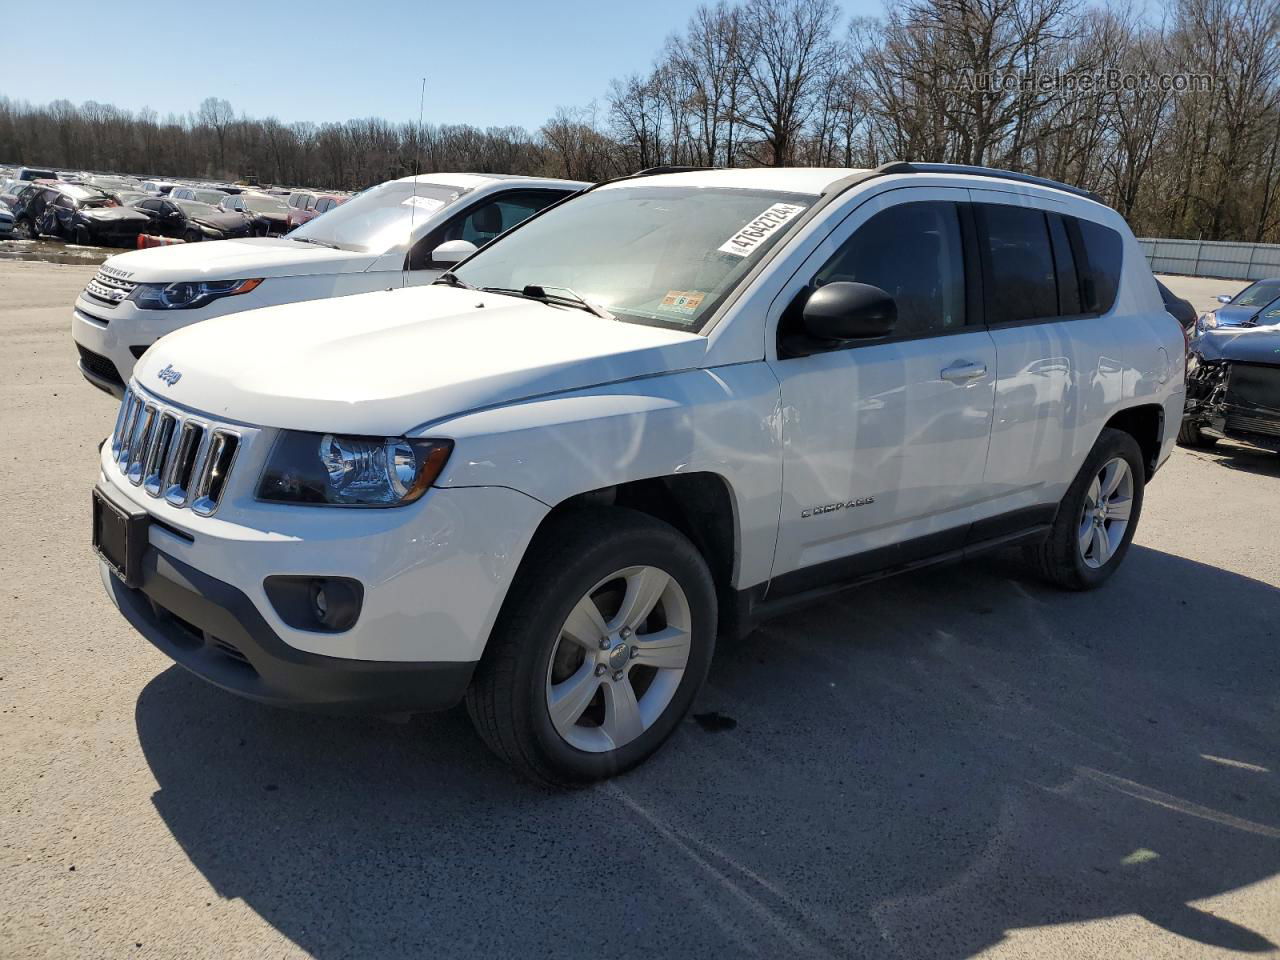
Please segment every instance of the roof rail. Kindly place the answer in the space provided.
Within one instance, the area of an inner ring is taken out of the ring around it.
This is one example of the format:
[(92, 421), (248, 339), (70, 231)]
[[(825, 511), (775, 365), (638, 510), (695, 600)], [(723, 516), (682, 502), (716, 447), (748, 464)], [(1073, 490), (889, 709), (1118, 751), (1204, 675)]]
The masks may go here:
[(678, 173), (697, 172), (720, 169), (716, 167), (689, 165), (661, 165), (639, 170), (628, 176), (639, 177)]
[(881, 175), (919, 173), (959, 174), (993, 178), (1057, 189), (1101, 203), (1105, 205), (1105, 201), (1096, 192), (1050, 179), (1027, 174), (974, 165), (943, 163), (920, 163), (904, 161), (892, 161), (877, 168), (876, 173)]

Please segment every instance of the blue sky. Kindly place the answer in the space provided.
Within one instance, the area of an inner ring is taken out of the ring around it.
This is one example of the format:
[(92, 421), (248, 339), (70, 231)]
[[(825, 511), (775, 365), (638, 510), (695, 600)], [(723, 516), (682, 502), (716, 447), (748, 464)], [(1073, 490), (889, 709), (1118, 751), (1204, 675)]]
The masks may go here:
[[(57, 43), (9, 43), (0, 95), (34, 102), (95, 100), (134, 110), (147, 105), (161, 114), (191, 112), (206, 95), (227, 98), (237, 112), (257, 117), (321, 121), (371, 116), (403, 121), (417, 116), (421, 77), (427, 76), (426, 121), (467, 122), (480, 126), (516, 124), (535, 129), (559, 106), (583, 105), (604, 95), (610, 78), (646, 69), (668, 34), (684, 27), (698, 0), (555, 0), (554, 4), (505, 0), (454, 4), (336, 0), (223, 0), (215, 5), (132, 0), (59, 0)], [(846, 0), (845, 13), (879, 14), (880, 0)], [(116, 32), (118, 41), (104, 40), (103, 32)]]

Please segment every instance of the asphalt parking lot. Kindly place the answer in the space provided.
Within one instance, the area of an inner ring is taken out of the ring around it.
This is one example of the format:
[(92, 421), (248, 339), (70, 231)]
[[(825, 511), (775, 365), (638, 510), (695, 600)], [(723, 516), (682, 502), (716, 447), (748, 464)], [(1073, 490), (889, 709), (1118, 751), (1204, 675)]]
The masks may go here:
[[(89, 544), (89, 502), (98, 442), (111, 429), (116, 403), (80, 380), (68, 331), (70, 303), (94, 267), (0, 261), (0, 421), (2, 425), (0, 553), (0, 955), (7, 957), (418, 957), (422, 956), (939, 957), (1202, 957), (1280, 952), (1280, 457), (1225, 443), (1210, 452), (1178, 450), (1150, 487), (1134, 547), (1118, 576), (1095, 594), (1064, 594), (1032, 580), (1012, 554), (886, 581), (767, 625), (739, 644), (722, 643), (695, 713), (661, 753), (632, 775), (574, 794), (530, 788), (485, 751), (461, 711), (397, 724), (284, 713), (238, 700), (188, 676), (129, 629), (105, 597)], [(1171, 279), (1199, 307), (1241, 283)]]

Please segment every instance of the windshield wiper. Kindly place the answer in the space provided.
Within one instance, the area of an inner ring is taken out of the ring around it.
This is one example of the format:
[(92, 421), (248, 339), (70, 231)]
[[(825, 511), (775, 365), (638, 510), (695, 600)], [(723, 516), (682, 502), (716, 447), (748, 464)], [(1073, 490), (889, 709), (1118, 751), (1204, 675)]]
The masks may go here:
[(337, 244), (309, 237), (290, 236), (289, 239), (299, 242), (313, 244), (336, 250), (344, 249)]
[(443, 284), (463, 289), (476, 290), (474, 286), (464, 281), (451, 271), (446, 271), (432, 283), (434, 284)]
[[(600, 306), (591, 302), (568, 287), (549, 285), (528, 284), (522, 290), (494, 287), (483, 287), (482, 291), (521, 297), (550, 305), (554, 304), (569, 306), (587, 311), (598, 317), (608, 320), (617, 320), (614, 315)], [(568, 296), (550, 293), (550, 290), (564, 291)]]

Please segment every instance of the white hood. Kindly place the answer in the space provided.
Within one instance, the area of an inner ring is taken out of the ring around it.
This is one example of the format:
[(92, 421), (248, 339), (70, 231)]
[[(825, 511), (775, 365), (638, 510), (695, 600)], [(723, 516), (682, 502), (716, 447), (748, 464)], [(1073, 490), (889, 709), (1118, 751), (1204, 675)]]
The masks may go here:
[(221, 280), (334, 274), (363, 272), (378, 258), (373, 254), (334, 249), (281, 237), (269, 238), (264, 237), (181, 244), (135, 251), (113, 256), (102, 265), (105, 272), (134, 282), (155, 283), (201, 280)]
[(269, 307), (205, 321), (164, 337), (136, 364), (134, 376), (143, 389), (214, 417), (263, 426), (368, 435), (400, 435), (423, 423), (486, 406), (637, 377), (698, 367), (705, 356), (706, 339), (696, 334), (602, 319), (586, 312), (505, 296), (431, 286)]

